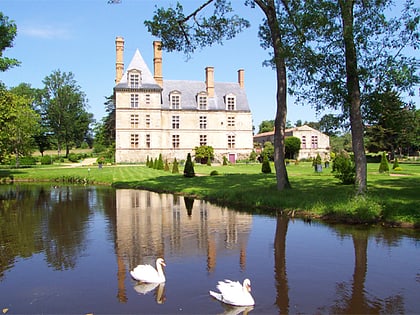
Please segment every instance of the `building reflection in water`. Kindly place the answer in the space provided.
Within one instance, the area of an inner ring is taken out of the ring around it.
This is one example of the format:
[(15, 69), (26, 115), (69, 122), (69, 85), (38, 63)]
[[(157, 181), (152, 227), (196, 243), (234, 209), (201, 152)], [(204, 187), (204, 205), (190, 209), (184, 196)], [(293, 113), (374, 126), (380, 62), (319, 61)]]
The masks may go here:
[(116, 242), (118, 265), (118, 276), (119, 288), (118, 297), (121, 302), (125, 302), (126, 298), (124, 285), (127, 269), (130, 270), (139, 264), (150, 264), (154, 266), (156, 257), (174, 256), (187, 257), (206, 256), (208, 272), (212, 273), (217, 263), (217, 256), (232, 255), (239, 254), (238, 259), (241, 269), (245, 269), (246, 263), (246, 249), (249, 236), (252, 226), (252, 215), (241, 213), (216, 206), (201, 200), (194, 200), (190, 198), (168, 194), (160, 194), (148, 191), (124, 189), (117, 189), (116, 194)]

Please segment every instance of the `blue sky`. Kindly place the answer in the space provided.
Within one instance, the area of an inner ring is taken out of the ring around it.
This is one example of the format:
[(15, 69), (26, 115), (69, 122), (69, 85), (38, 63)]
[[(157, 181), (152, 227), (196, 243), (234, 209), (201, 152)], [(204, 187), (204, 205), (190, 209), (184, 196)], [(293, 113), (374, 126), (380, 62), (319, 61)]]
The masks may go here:
[[(124, 62), (127, 67), (137, 48), (153, 73), (153, 40), (158, 40), (148, 33), (143, 22), (151, 19), (156, 5), (165, 7), (177, 2), (164, 0), (123, 0), (119, 5), (109, 5), (106, 0), (1, 0), (1, 11), (17, 24), (18, 30), (13, 47), (6, 50), (4, 56), (21, 60), (21, 66), (9, 70), (0, 74), (0, 79), (9, 87), (25, 82), (36, 88), (42, 88), (44, 78), (59, 69), (63, 72), (72, 72), (88, 100), (88, 111), (94, 114), (96, 121), (102, 119), (105, 114), (104, 102), (106, 97), (112, 95), (115, 77), (115, 37), (122, 36), (125, 40)], [(260, 10), (243, 7), (243, 0), (233, 0), (234, 6), (240, 9), (239, 13), (249, 20), (252, 26), (236, 38), (219, 45), (197, 51), (188, 62), (182, 53), (172, 52), (163, 52), (163, 79), (198, 80), (205, 81), (205, 67), (213, 65), (215, 73), (215, 81), (224, 82), (236, 82), (238, 69), (245, 69), (245, 85), (256, 131), (261, 121), (274, 119), (276, 107), (275, 99), (276, 89), (275, 70), (262, 66), (262, 62), (268, 58), (268, 52), (262, 49), (257, 35), (258, 25), (262, 18)], [(294, 123), (298, 120), (307, 121), (318, 121), (327, 111), (317, 116), (314, 110), (308, 106), (295, 105), (293, 99), (289, 98), (287, 119)], [(196, 8), (197, 0), (184, 1), (184, 8)]]

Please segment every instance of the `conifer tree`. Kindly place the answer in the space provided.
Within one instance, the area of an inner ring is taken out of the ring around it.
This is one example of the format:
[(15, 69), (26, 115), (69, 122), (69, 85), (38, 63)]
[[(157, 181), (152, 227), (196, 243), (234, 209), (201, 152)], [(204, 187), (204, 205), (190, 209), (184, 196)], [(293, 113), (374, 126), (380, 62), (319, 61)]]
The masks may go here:
[(162, 154), (159, 154), (159, 159), (158, 157), (157, 165), (156, 169), (160, 170), (164, 170), (164, 166)]
[(165, 161), (164, 171), (169, 171), (170, 170), (169, 165), (167, 159)]
[(395, 156), (394, 161), (392, 169), (394, 170), (399, 167), (399, 163), (397, 157), (396, 158)]
[(262, 167), (261, 169), (262, 173), (271, 173), (271, 169), (270, 164), (268, 158), (266, 154), (264, 154), (263, 157)]
[(381, 159), (380, 165), (379, 168), (379, 173), (382, 173), (389, 172), (389, 167), (385, 152), (383, 152)]
[(172, 172), (174, 174), (178, 174), (179, 172), (178, 163), (176, 158), (175, 158), (173, 163)]
[(191, 155), (192, 154), (188, 153), (186, 163), (184, 169), (184, 176), (187, 177), (194, 177), (195, 175), (193, 164), (191, 159)]

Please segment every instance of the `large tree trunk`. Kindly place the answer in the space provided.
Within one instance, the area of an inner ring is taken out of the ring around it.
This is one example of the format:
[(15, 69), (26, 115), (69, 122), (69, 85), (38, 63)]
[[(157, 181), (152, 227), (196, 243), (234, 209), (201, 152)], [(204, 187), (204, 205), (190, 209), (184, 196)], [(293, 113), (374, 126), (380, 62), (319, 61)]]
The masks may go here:
[(341, 12), (343, 27), (344, 46), (345, 50), (346, 72), (347, 80), (348, 100), (347, 102), (350, 106), (350, 119), (353, 151), (355, 160), (356, 170), (356, 188), (357, 194), (364, 194), (367, 189), (367, 174), (366, 157), (364, 148), (363, 131), (363, 124), (360, 106), (360, 90), (357, 66), (357, 58), (353, 32), (353, 12), (354, 0), (339, 0)]
[(277, 103), (277, 110), (275, 120), (274, 147), (274, 161), (276, 173), (277, 185), (277, 190), (282, 190), (286, 188), (291, 188), (285, 163), (285, 136), (287, 107), (287, 81), (285, 60), (282, 53), (283, 47), (276, 12), (275, 2), (273, 0), (265, 1), (260, 1), (256, 0), (257, 5), (262, 9), (266, 16), (271, 34), (272, 44), (274, 51), (274, 55), (276, 68), (277, 84), (277, 93), (276, 97)]

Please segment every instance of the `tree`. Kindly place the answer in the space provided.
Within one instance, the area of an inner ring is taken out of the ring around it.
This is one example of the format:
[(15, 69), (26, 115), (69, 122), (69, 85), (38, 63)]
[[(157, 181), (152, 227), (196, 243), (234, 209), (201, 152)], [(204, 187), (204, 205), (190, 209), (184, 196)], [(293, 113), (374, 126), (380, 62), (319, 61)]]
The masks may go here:
[(258, 134), (268, 132), (270, 132), (274, 130), (274, 120), (265, 120), (260, 123), (259, 128)]
[[(174, 8), (165, 9), (161, 8), (157, 9), (152, 20), (144, 22), (151, 34), (160, 38), (162, 42), (162, 48), (168, 51), (182, 51), (188, 55), (192, 54), (196, 49), (229, 40), (244, 29), (249, 27), (249, 22), (232, 13), (230, 2), (226, 0), (208, 0), (189, 15), (184, 14), (182, 5), (178, 2)], [(272, 49), (272, 55), (271, 64), (275, 67), (277, 82), (277, 110), (275, 120), (274, 149), (274, 162), (276, 171), (277, 189), (281, 190), (291, 187), (289, 181), (285, 164), (285, 147), (284, 143), (286, 123), (287, 106), (286, 99), (287, 91), (286, 68), (286, 60), (291, 54), (292, 48), (298, 41), (283, 41), (283, 32), (293, 32), (294, 28), (288, 27), (290, 19), (287, 13), (289, 9), (287, 1), (264, 0), (256, 0), (252, 1), (248, 0), (244, 2), (252, 8), (259, 7), (266, 17), (260, 29), (260, 35), (263, 47)], [(214, 9), (209, 18), (199, 15), (210, 3), (214, 3)]]
[(319, 131), (320, 131), (329, 136), (337, 135), (338, 134), (340, 129), (344, 129), (342, 124), (343, 118), (337, 115), (331, 114), (327, 114), (322, 117), (321, 118), (319, 122)]
[(7, 48), (13, 47), (13, 41), (16, 35), (17, 31), (16, 24), (1, 12), (0, 13), (0, 71), (4, 72), (10, 68), (16, 66), (21, 63), (15, 59), (6, 57), (3, 56), (3, 51)]
[(403, 49), (408, 46), (419, 48), (418, 25), (420, 21), (418, 9), (414, 8), (414, 1), (407, 0), (401, 15), (391, 19), (386, 18), (384, 11), (391, 8), (392, 0), (368, 1), (340, 0), (307, 0), (299, 10), (311, 18), (298, 21), (299, 27), (306, 26), (308, 21), (313, 22), (305, 31), (306, 45), (296, 51), (298, 58), (294, 58), (289, 80), (296, 93), (298, 100), (315, 105), (319, 109), (325, 105), (335, 109), (341, 108), (344, 116), (349, 117), (352, 137), (352, 142), (356, 168), (356, 192), (363, 195), (366, 191), (367, 175), (366, 160), (363, 136), (362, 104), (363, 96), (375, 90), (383, 90), (390, 87), (411, 93), (414, 86), (420, 80), (416, 74), (418, 63), (415, 57), (409, 58), (403, 55)]
[[(11, 92), (15, 94), (26, 98), (29, 102), (31, 108), (41, 117), (40, 101), (41, 102), (43, 90), (35, 88), (32, 88), (29, 83), (20, 83), (19, 85), (10, 89), (10, 93)], [(50, 141), (49, 137), (48, 128), (43, 120), (40, 120), (38, 129), (36, 128), (37, 133), (34, 134), (33, 137), (36, 144), (42, 157), (44, 152), (44, 151), (50, 148)]]
[(186, 162), (184, 168), (184, 177), (194, 177), (195, 175), (194, 167), (191, 159), (191, 155), (192, 154), (188, 153)]
[(194, 149), (195, 153), (195, 157), (196, 161), (200, 161), (200, 163), (205, 164), (214, 157), (214, 150), (212, 146), (206, 146), (202, 145), (204, 146), (196, 147)]
[(90, 125), (93, 121), (93, 114), (86, 112), (87, 103), (85, 95), (77, 84), (72, 73), (61, 72), (60, 70), (55, 70), (52, 74), (46, 77), (43, 81), (45, 87), (41, 106), (43, 119), (45, 119), (46, 123), (56, 142), (58, 153), (59, 155), (63, 146), (66, 151), (66, 156), (68, 156), (71, 146), (82, 142), (88, 135)]
[(368, 108), (365, 119), (367, 124), (366, 135), (368, 138), (367, 147), (370, 152), (389, 151), (393, 154), (398, 150), (400, 155), (404, 152), (408, 152), (411, 145), (416, 136), (417, 123), (416, 122), (416, 111), (413, 105), (407, 104), (403, 102), (397, 92), (393, 91), (387, 91), (383, 92), (376, 92), (369, 94), (366, 98), (367, 108)]
[(301, 146), (301, 142), (299, 138), (292, 136), (291, 137), (287, 137), (285, 140), (285, 147), (286, 157), (292, 159), (294, 159), (299, 153), (300, 148)]
[(19, 166), (19, 158), (29, 154), (32, 150), (34, 146), (33, 136), (36, 134), (39, 126), (39, 117), (35, 111), (30, 107), (30, 100), (22, 96), (17, 95), (5, 90), (0, 89), (0, 163), (8, 154), (13, 154), (16, 159), (16, 166)]
[(104, 103), (107, 115), (103, 117), (100, 123), (95, 126), (95, 144), (100, 144), (106, 147), (114, 146), (115, 142), (115, 108), (114, 95), (107, 97), (105, 103)]

